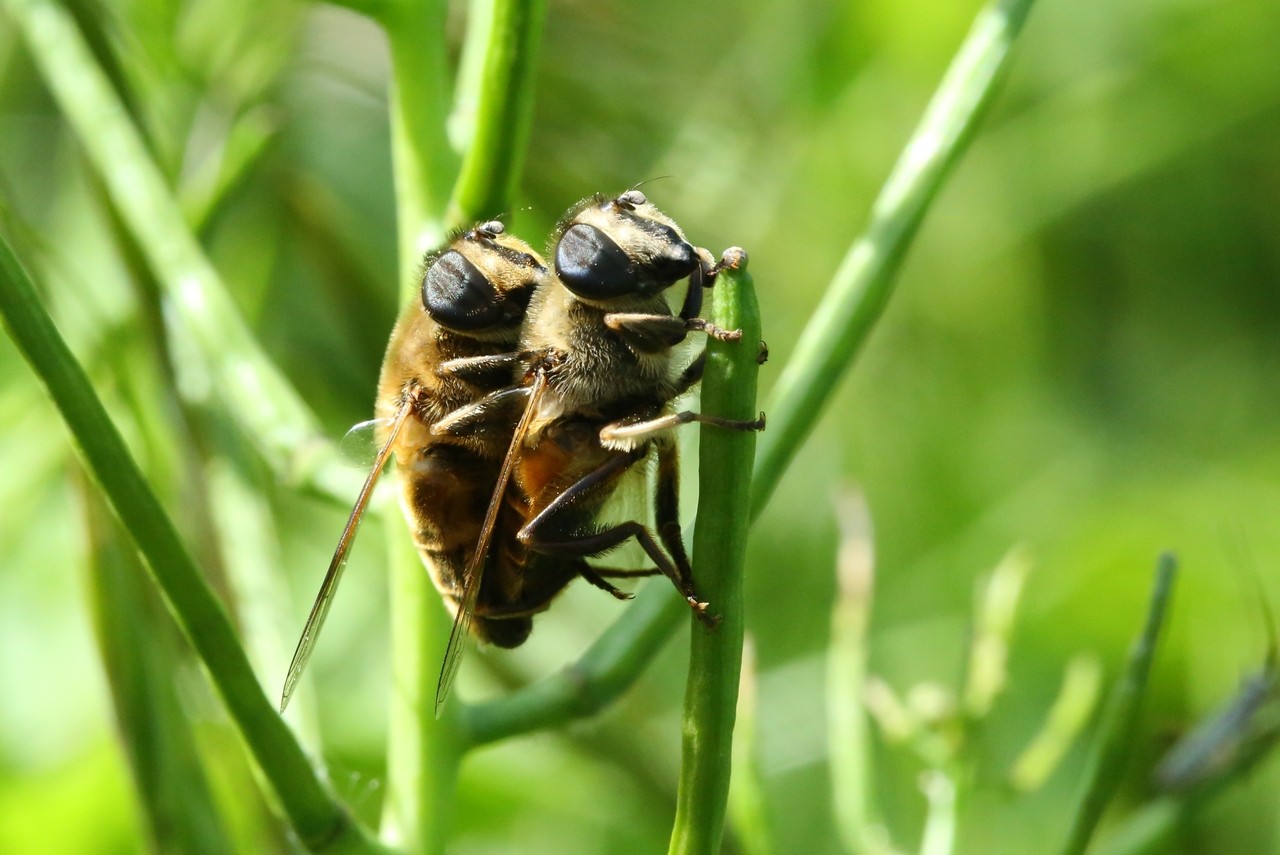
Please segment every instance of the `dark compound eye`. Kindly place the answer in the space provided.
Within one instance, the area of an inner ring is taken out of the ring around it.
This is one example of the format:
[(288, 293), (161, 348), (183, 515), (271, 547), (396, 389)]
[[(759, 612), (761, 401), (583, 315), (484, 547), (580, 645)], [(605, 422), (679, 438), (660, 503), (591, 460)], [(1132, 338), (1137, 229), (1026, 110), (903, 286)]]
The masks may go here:
[(472, 263), (457, 251), (451, 249), (438, 257), (429, 267), (423, 281), (422, 297), (424, 308), (433, 319), (445, 326), (462, 330), (475, 330), (493, 326), (504, 320), (504, 308), (491, 283)]
[(588, 299), (608, 299), (623, 296), (638, 290), (638, 284), (630, 266), (630, 262), (623, 250), (608, 236), (595, 227), (588, 224), (579, 223), (566, 230), (557, 244), (555, 257), (556, 271), (562, 282), (575, 294)]
[(476, 232), (480, 233), (481, 236), (491, 238), (495, 237), (504, 233), (505, 229), (504, 224), (497, 220), (485, 222), (476, 227)]

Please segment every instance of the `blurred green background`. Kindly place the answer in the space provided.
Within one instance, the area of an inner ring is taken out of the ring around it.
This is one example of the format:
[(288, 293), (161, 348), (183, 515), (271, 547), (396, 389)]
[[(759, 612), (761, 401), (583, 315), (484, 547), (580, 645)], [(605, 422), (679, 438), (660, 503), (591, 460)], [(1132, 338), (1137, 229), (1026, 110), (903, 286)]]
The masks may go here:
[[(1079, 744), (1039, 792), (1016, 796), (1005, 783), (1009, 765), (1040, 725), (1073, 653), (1094, 652), (1111, 678), (1141, 621), (1156, 553), (1172, 547), (1184, 566), (1126, 786), (1103, 832), (1150, 794), (1149, 769), (1172, 740), (1262, 664), (1269, 639), (1253, 577), (1279, 603), (1280, 541), (1280, 6), (1266, 0), (1040, 1), (1027, 24), (1007, 86), (925, 222), (882, 322), (754, 532), (748, 571), (748, 626), (758, 654), (759, 748), (766, 802), (778, 852), (835, 852), (823, 696), (837, 541), (832, 497), (854, 483), (865, 491), (876, 531), (877, 596), (870, 640), (871, 669), (902, 693), (918, 681), (959, 682), (976, 584), (1014, 544), (1026, 544), (1035, 562), (1013, 637), (1008, 690), (969, 746), (977, 783), (961, 814), (961, 853), (1039, 852), (1061, 836), (1084, 762)], [(540, 61), (536, 120), (513, 230), (537, 244), (575, 199), (639, 182), (700, 246), (748, 248), (772, 356), (762, 375), (766, 393), (980, 5), (976, 2), (573, 2), (552, 2)], [(274, 0), (110, 0), (69, 4), (201, 229), (203, 241), (261, 341), (337, 437), (369, 413), (382, 350), (398, 307), (383, 38), (371, 23), (339, 8)], [(216, 400), (194, 415), (179, 408), (167, 360), (183, 343), (160, 344), (157, 294), (7, 17), (0, 16), (0, 195), (5, 226), (47, 288), (47, 302), (203, 564), (227, 592), (236, 566), (288, 588), (239, 605), (241, 620), (279, 643), (258, 662), (273, 694), (347, 508), (268, 483), (229, 479), (226, 459), (255, 462), (218, 432)], [(117, 732), (94, 629), (83, 479), (57, 415), (6, 337), (0, 352), (0, 852), (145, 852), (147, 835)], [(619, 704), (597, 719), (480, 751), (464, 764), (454, 852), (660, 852), (673, 817), (684, 657), (683, 633)], [(313, 699), (333, 781), (363, 818), (377, 817), (386, 766), (386, 587), (376, 519), (368, 525), (313, 666)], [(262, 801), (229, 724), (189, 654), (158, 654), (138, 667), (159, 668), (204, 751), (207, 783), (239, 852), (292, 847)], [(478, 697), (550, 672), (583, 649), (625, 605), (574, 589), (519, 652), (469, 657), (459, 691)], [(1190, 817), (1166, 852), (1276, 852), (1280, 765), (1267, 762)], [(915, 760), (877, 742), (876, 793), (897, 844), (915, 849), (924, 812)], [(200, 201), (231, 128), (249, 166), (204, 218)], [(158, 650), (183, 649), (160, 607), (103, 631), (154, 633)]]

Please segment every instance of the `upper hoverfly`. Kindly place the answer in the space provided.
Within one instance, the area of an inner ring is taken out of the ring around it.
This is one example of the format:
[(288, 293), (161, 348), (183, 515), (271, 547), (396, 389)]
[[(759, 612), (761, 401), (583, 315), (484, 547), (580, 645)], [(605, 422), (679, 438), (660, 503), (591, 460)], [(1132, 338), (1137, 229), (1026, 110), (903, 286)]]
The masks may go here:
[[(737, 430), (761, 430), (765, 420), (741, 421), (673, 409), (671, 402), (701, 380), (705, 355), (677, 366), (673, 348), (698, 329), (723, 340), (737, 340), (741, 333), (721, 330), (699, 317), (704, 285), (709, 285), (718, 269), (707, 252), (688, 243), (678, 226), (635, 189), (615, 197), (595, 196), (572, 207), (557, 229), (554, 251), (556, 275), (543, 281), (531, 300), (521, 340), (526, 375), (522, 385), (489, 396), (497, 404), (520, 394), (526, 407), (511, 441), (462, 590), (437, 691), (438, 711), (454, 678), (468, 631), (476, 620), (492, 629), (506, 623), (509, 638), (523, 640), (531, 630), (532, 620), (573, 578), (580, 577), (620, 598), (630, 597), (607, 581), (607, 577), (666, 574), (703, 622), (713, 626), (715, 619), (697, 593), (679, 525), (677, 449), (670, 429), (694, 421)], [(606, 525), (597, 516), (628, 470), (656, 457), (656, 487), (652, 503), (657, 535), (639, 520)], [(586, 559), (606, 553), (632, 538), (638, 542), (654, 566), (640, 571), (594, 568)], [(673, 312), (663, 292), (686, 277), (690, 281), (679, 313)], [(445, 419), (443, 427), (467, 418), (461, 414)]]
[[(401, 502), (416, 544), (437, 588), (454, 609), (462, 589), (463, 571), (469, 564), (519, 411), (504, 406), (502, 395), (486, 396), (511, 385), (520, 365), (516, 350), (527, 305), (536, 288), (549, 276), (544, 261), (525, 242), (506, 234), (502, 224), (494, 220), (454, 236), (445, 248), (424, 259), (421, 297), (405, 308), (392, 334), (382, 368), (376, 407), (380, 449), (339, 541), (291, 662), (281, 698), (281, 711), (286, 707), (309, 659), (335, 593), (353, 539), (377, 479), (391, 453), (396, 455), (400, 469)], [(476, 622), (477, 636), (501, 646), (515, 646), (525, 639), (511, 635), (507, 623)]]

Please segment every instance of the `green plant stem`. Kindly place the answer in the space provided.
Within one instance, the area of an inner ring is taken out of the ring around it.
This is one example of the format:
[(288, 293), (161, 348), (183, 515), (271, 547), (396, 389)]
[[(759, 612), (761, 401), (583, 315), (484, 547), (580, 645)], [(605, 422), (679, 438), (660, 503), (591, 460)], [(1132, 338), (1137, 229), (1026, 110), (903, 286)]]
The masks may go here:
[(759, 515), (800, 446), (817, 423), (817, 419), (889, 300), (901, 262), (937, 192), (965, 151), (1008, 66), (1013, 45), (1034, 0), (995, 0), (981, 11), (875, 203), (866, 231), (851, 247), (798, 340), (797, 349), (779, 377), (767, 409), (771, 420), (757, 462), (751, 508), (752, 519)]
[(924, 773), (923, 786), (928, 806), (919, 855), (951, 855), (955, 848), (957, 825), (958, 786), (955, 778), (950, 773), (937, 769)]
[[(261, 351), (219, 277), (187, 225), (181, 209), (124, 108), (64, 6), (51, 0), (2, 0), (21, 31), (33, 57), (123, 219), (143, 253), (164, 294), (171, 336), (195, 348), (221, 405), (233, 414), (241, 429), (284, 481), (305, 484), (331, 496), (350, 496), (355, 478), (339, 464), (331, 445), (320, 440), (318, 421), (290, 384)], [(190, 382), (182, 384), (188, 392), (206, 384)]]
[(212, 157), (180, 187), (179, 199), (186, 221), (195, 234), (202, 234), (213, 215), (233, 191), (238, 188), (261, 158), (276, 135), (278, 127), (270, 109), (262, 104), (247, 111), (235, 119), (221, 143), (217, 157)]
[(560, 724), (573, 719), (592, 716), (609, 704), (631, 685), (685, 616), (689, 608), (669, 585), (664, 582), (645, 586), (627, 607), (623, 615), (578, 659), (557, 673), (496, 700), (462, 706), (462, 720), (469, 744), (480, 745)]
[(392, 81), (390, 95), (392, 146), (397, 212), (401, 298), (408, 300), (416, 289), (415, 274), (425, 252), (442, 244), (446, 230), (444, 216), (458, 161), (449, 144), (446, 132), (451, 87), (447, 58), (447, 4), (441, 0), (386, 0), (377, 16), (388, 38), (392, 67)]
[(744, 855), (770, 855), (774, 851), (769, 807), (765, 792), (759, 745), (758, 688), (758, 674), (753, 639), (748, 634), (744, 642), (741, 677), (732, 755), (733, 776), (731, 776), (728, 805), (730, 829), (734, 840)]
[[(802, 337), (806, 341), (775, 387), (795, 386), (773, 405), (754, 469), (750, 519), (756, 520), (833, 390), (836, 376), (846, 369), (871, 330), (892, 287), (892, 277), (932, 199), (965, 148), (1010, 59), (1010, 48), (1034, 0), (1003, 0), (985, 9), (979, 16), (879, 198), (867, 234), (855, 243)], [(627, 689), (678, 625), (683, 603), (667, 586), (650, 586), (579, 662), (549, 678), (550, 685), (535, 685), (477, 709), (470, 716), (474, 738), (482, 742), (522, 733), (590, 714)], [(829, 351), (824, 336), (831, 336), (835, 346)], [(604, 648), (611, 651), (608, 657), (595, 655)], [(590, 704), (578, 703), (577, 698), (591, 698)], [(649, 606), (641, 613), (640, 599)]]
[(0, 239), (0, 308), (7, 330), (45, 386), (76, 441), (85, 464), (141, 552), (174, 617), (196, 651), (300, 839), (312, 850), (363, 852), (379, 851), (322, 783), (294, 737), (260, 687), (227, 614), (195, 564), (88, 381), (38, 299), (34, 286), (7, 243)]
[[(683, 724), (682, 765), (669, 853), (684, 855), (719, 852), (730, 779), (732, 739), (740, 677), (744, 625), (742, 581), (749, 521), (741, 511), (749, 502), (756, 433), (703, 425), (700, 434), (700, 498), (693, 544), (694, 575), (700, 594), (721, 617), (713, 631), (693, 619)], [(743, 251), (730, 249), (724, 259), (731, 262), (720, 274), (713, 292), (715, 323), (727, 329), (742, 329), (741, 342), (708, 341), (706, 371), (702, 384), (703, 410), (730, 419), (753, 420), (761, 329), (758, 307)]]
[(1097, 855), (1163, 855), (1173, 850), (1179, 827), (1184, 821), (1191, 806), (1186, 798), (1170, 795), (1155, 798), (1131, 814), (1110, 834), (1099, 842), (1093, 851)]
[(1159, 558), (1145, 626), (1131, 648), (1126, 666), (1109, 700), (1100, 725), (1096, 745), (1087, 767), (1080, 798), (1073, 815), (1068, 837), (1061, 851), (1062, 855), (1083, 855), (1106, 806), (1114, 795), (1122, 779), (1126, 763), (1135, 738), (1142, 699), (1145, 693), (1149, 672), (1164, 621), (1176, 574), (1176, 560), (1172, 554), (1166, 553)]
[(467, 745), (459, 726), (457, 702), (446, 704), (438, 719), (433, 713), (437, 679), (451, 622), (435, 591), (402, 520), (388, 519), (388, 548), (391, 567), (392, 690), (390, 739), (388, 759), (389, 784), (383, 824), (388, 837), (412, 852), (432, 855), (445, 852), (453, 812), (459, 764)]
[[(393, 69), (392, 116), (402, 300), (413, 299), (418, 286), (414, 276), (424, 252), (442, 243), (447, 229), (468, 225), (483, 214), (507, 208), (521, 170), (531, 121), (534, 83), (533, 69), (545, 11), (545, 1), (494, 0), (473, 9), (468, 44), (483, 44), (483, 54), (470, 53), (481, 73), (464, 78), (463, 100), (475, 98), (475, 135), (460, 147), (468, 151), (450, 195), (447, 189), (459, 167), (447, 141), (448, 83), (444, 38), (447, 8), (441, 0), (390, 0), (378, 15), (390, 41)], [(417, 851), (443, 852), (447, 836), (459, 764), (468, 741), (461, 725), (466, 708), (455, 699), (437, 720), (430, 712), (450, 624), (401, 524), (391, 524), (392, 537), (394, 686), (390, 748), (391, 790), (388, 797), (387, 823)]]
[[(392, 599), (393, 689), (389, 746), (389, 787), (384, 822), (390, 834), (417, 852), (443, 852), (447, 841), (459, 767), (466, 743), (461, 727), (458, 701), (446, 705), (439, 719), (432, 714), (439, 664), (442, 660), (450, 622), (416, 554), (403, 522), (389, 520)], [(387, 0), (377, 17), (388, 35), (392, 60), (392, 139), (398, 222), (400, 287), (402, 301), (414, 300), (419, 286), (415, 275), (424, 252), (442, 244), (447, 229), (463, 223), (449, 221), (445, 213), (458, 166), (446, 134), (450, 89), (445, 40), (447, 4), (440, 0)], [(505, 97), (509, 94), (495, 89), (484, 97)], [(482, 109), (500, 109), (488, 103)]]
[(517, 182), (520, 177), (532, 123), (535, 88), (535, 69), (546, 11), (546, 0), (480, 0), (472, 5), (471, 27), (488, 27), (484, 35), (485, 50), (478, 74), (468, 69), (461, 79), (456, 107), (468, 121), (455, 122), (462, 147), (466, 151), (445, 220), (453, 228), (504, 213), (515, 194)]
[(867, 633), (870, 623), (874, 578), (874, 556), (870, 518), (863, 496), (856, 494), (841, 497), (837, 504), (842, 533), (838, 564), (837, 599), (832, 612), (831, 637), (827, 655), (827, 711), (832, 797), (836, 823), (847, 853), (877, 853), (887, 851), (886, 835), (875, 817), (871, 771), (871, 745), (864, 700), (867, 671)]
[(234, 851), (215, 806), (191, 727), (184, 714), (172, 676), (179, 663), (174, 647), (177, 637), (153, 592), (149, 590), (132, 545), (126, 543), (104, 501), (84, 477), (76, 479), (83, 503), (90, 548), (88, 584), (89, 604), (122, 742), (155, 851), (210, 855)]
[(1029, 792), (1039, 788), (1052, 773), (1087, 723), (1096, 705), (1102, 683), (1102, 668), (1096, 657), (1090, 654), (1078, 654), (1068, 663), (1060, 692), (1047, 714), (1043, 725), (1012, 765), (1009, 777), (1012, 785), (1017, 792)]

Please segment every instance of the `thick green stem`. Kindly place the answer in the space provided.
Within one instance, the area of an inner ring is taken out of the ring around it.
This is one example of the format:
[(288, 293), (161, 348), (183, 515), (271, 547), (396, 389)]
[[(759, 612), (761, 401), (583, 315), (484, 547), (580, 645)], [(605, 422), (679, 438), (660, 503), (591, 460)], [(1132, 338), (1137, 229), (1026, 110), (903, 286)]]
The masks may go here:
[(454, 807), (458, 768), (467, 744), (460, 733), (456, 703), (446, 704), (439, 719), (433, 713), (437, 679), (451, 622), (434, 589), (402, 520), (388, 520), (392, 592), (392, 659), (391, 736), (388, 759), (389, 785), (383, 824), (388, 837), (409, 851), (429, 855), (445, 852)]
[[(389, 834), (416, 852), (444, 852), (455, 802), (458, 769), (465, 746), (457, 703), (446, 706), (440, 719), (433, 715), (435, 688), (449, 627), (448, 619), (401, 522), (389, 520), (392, 597), (393, 686), (389, 748), (390, 783), (384, 818)], [(387, 32), (392, 58), (392, 136), (399, 242), (400, 294), (404, 301), (414, 300), (419, 286), (414, 277), (423, 253), (442, 244), (448, 226), (445, 213), (458, 164), (446, 134), (450, 89), (445, 39), (447, 4), (438, 0), (387, 0), (377, 17)]]
[(1063, 855), (1083, 855), (1107, 805), (1119, 787), (1134, 742), (1142, 700), (1145, 694), (1148, 677), (1171, 595), (1176, 571), (1176, 560), (1172, 554), (1166, 553), (1159, 558), (1148, 612), (1144, 628), (1133, 644), (1125, 669), (1110, 698), (1100, 726), (1096, 744), (1087, 768), (1080, 799), (1075, 810), (1066, 843), (1060, 850)]
[(458, 227), (507, 212), (517, 188), (532, 124), (535, 87), (535, 69), (546, 11), (546, 0), (483, 0), (472, 5), (471, 27), (486, 26), (484, 56), (478, 72), (464, 75), (458, 96), (456, 120), (465, 154), (446, 217), (449, 226)]
[[(458, 164), (446, 136), (449, 88), (444, 39), (447, 5), (439, 0), (399, 0), (387, 3), (379, 15), (390, 42), (393, 66), (392, 113), (402, 299), (413, 299), (418, 286), (413, 277), (423, 252), (441, 244), (447, 229), (468, 225), (482, 216), (508, 207), (522, 164), (531, 121), (534, 84), (533, 69), (545, 11), (545, 1), (497, 0), (469, 22), (471, 28), (485, 28), (483, 37), (470, 33), (468, 43), (485, 45), (483, 55), (471, 54), (480, 73), (463, 81), (468, 88), (474, 79), (479, 90), (464, 89), (463, 99), (473, 98), (476, 114), (474, 137), (461, 146), (468, 152), (455, 183)], [(460, 760), (467, 743), (461, 725), (464, 707), (455, 699), (437, 720), (430, 710), (450, 624), (401, 524), (392, 524), (394, 683), (390, 755), (391, 782), (387, 819), (394, 831), (420, 852), (444, 851)]]
[(457, 159), (449, 145), (446, 130), (451, 88), (446, 46), (447, 4), (441, 0), (387, 0), (378, 18), (387, 35), (392, 63), (391, 104), (392, 148), (397, 209), (400, 285), (402, 297), (407, 300), (415, 289), (414, 274), (424, 253), (442, 244), (445, 235), (444, 212), (457, 168)]
[(196, 651), (300, 839), (312, 850), (367, 852), (378, 851), (323, 784), (294, 737), (260, 687), (227, 614), (196, 565), (88, 381), (38, 299), (36, 289), (6, 242), (0, 239), (0, 308), (7, 330), (42, 381), (72, 433), (84, 461), (142, 555), (176, 620)]
[(776, 382), (774, 395), (767, 407), (771, 422), (757, 461), (751, 517), (759, 516), (788, 465), (809, 433), (888, 302), (900, 264), (937, 192), (965, 151), (1009, 64), (1011, 49), (1034, 0), (995, 0), (981, 11), (875, 203), (866, 231), (851, 247), (798, 341), (797, 349)]
[[(756, 433), (703, 425), (700, 436), (700, 499), (693, 545), (694, 572), (700, 595), (721, 618), (714, 630), (694, 621), (684, 710), (682, 763), (675, 820), (669, 853), (718, 853), (723, 829), (731, 766), (732, 740), (739, 686), (744, 626), (742, 581), (749, 521), (742, 511), (749, 502)], [(719, 327), (742, 330), (741, 342), (708, 341), (706, 371), (702, 385), (703, 412), (730, 419), (751, 420), (756, 416), (755, 402), (761, 332), (759, 312), (744, 252), (730, 249), (724, 258), (731, 263), (719, 275), (714, 292), (714, 317)]]

